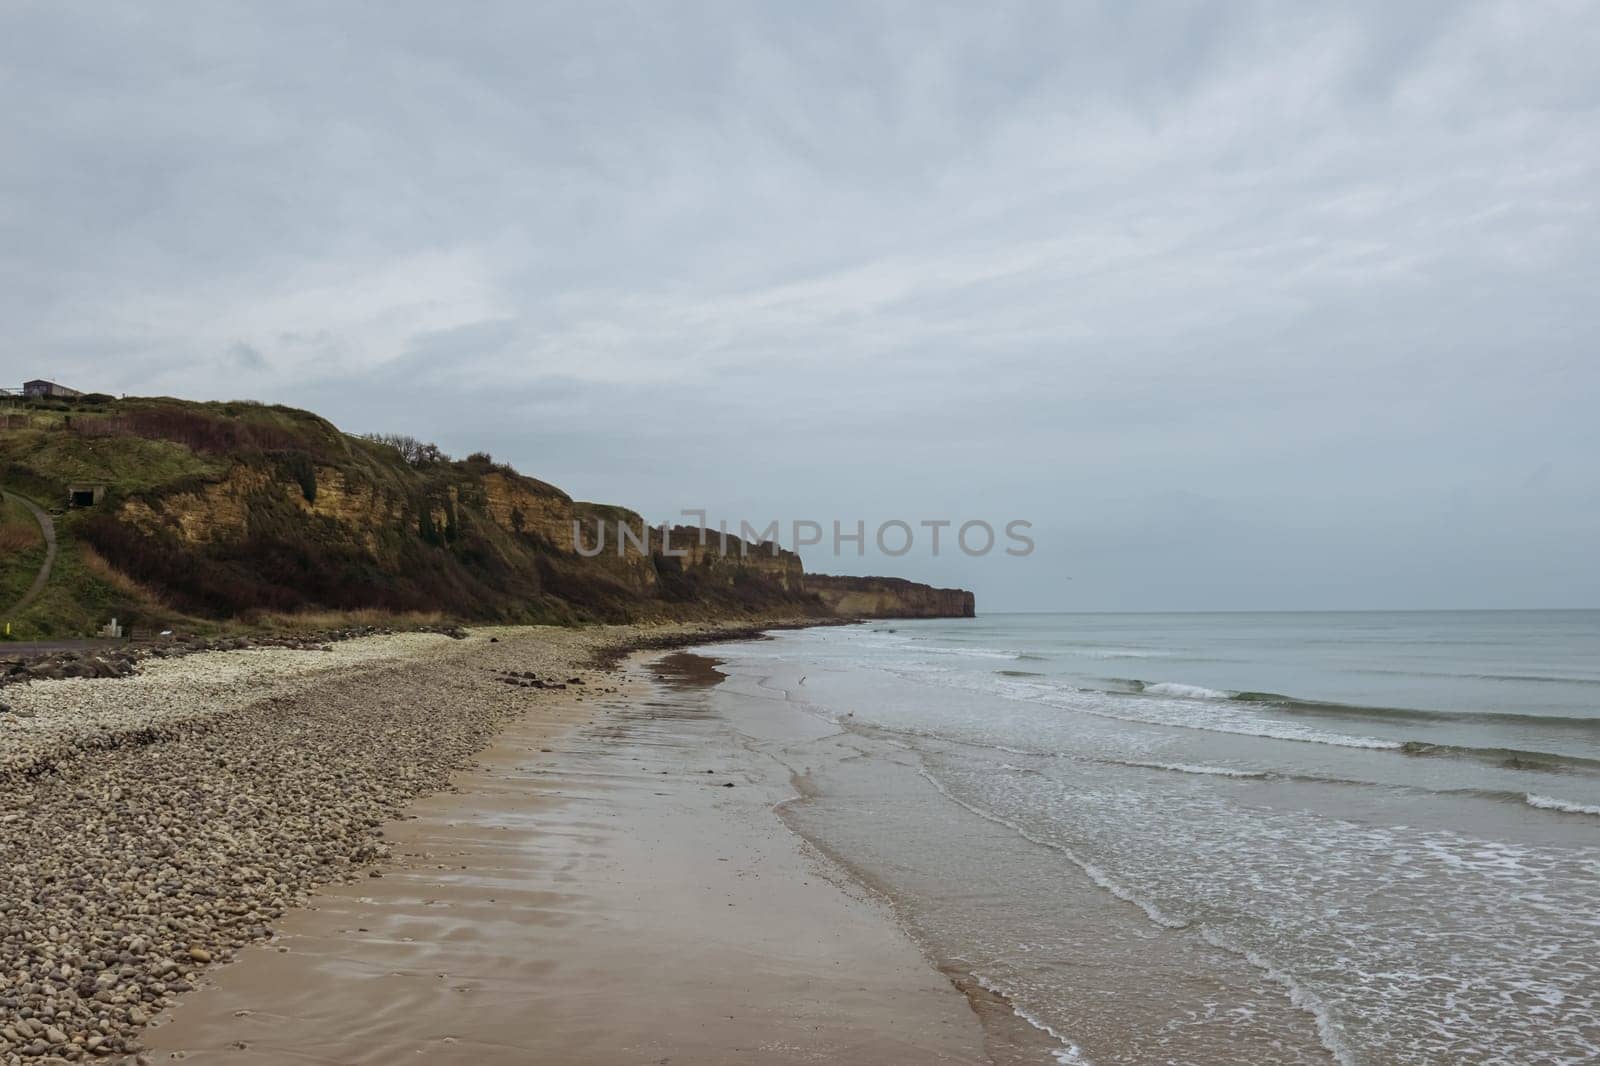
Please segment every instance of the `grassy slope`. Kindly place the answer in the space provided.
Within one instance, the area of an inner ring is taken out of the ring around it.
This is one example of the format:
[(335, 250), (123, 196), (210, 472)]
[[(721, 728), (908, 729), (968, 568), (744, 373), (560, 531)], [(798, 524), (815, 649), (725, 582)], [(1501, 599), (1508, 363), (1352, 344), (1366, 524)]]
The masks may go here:
[(30, 586), (45, 554), (45, 544), (37, 523), (31, 513), (19, 503), (4, 498), (0, 503), (0, 635), (5, 622), (10, 620), (6, 613), (25, 593)]
[[(348, 436), (312, 414), (283, 407), (141, 398), (93, 403), (35, 403), (0, 411), (0, 483), (59, 510), (73, 481), (107, 483), (109, 496), (98, 508), (66, 511), (57, 520), (60, 553), (56, 575), (42, 599), (17, 622), (28, 636), (84, 632), (115, 614), (145, 627), (315, 611), (441, 612), (461, 618), (569, 623), (738, 614), (778, 609), (819, 613), (817, 601), (786, 592), (759, 573), (669, 572), (662, 581), (611, 558), (588, 560), (559, 549), (536, 531), (501, 527), (488, 512), (487, 477), (512, 478), (521, 492), (579, 516), (631, 514), (620, 508), (573, 503), (560, 490), (481, 459), (412, 467), (392, 448)], [(205, 496), (229, 480), (262, 487), (242, 493), (243, 533), (200, 540), (179, 534), (175, 517), (205, 516)], [(381, 501), (385, 518), (365, 522), (318, 513), (310, 506), (331, 476), (348, 497)], [(27, 564), (20, 556), (0, 568), (0, 593)], [(125, 520), (129, 506), (160, 517), (142, 527)]]

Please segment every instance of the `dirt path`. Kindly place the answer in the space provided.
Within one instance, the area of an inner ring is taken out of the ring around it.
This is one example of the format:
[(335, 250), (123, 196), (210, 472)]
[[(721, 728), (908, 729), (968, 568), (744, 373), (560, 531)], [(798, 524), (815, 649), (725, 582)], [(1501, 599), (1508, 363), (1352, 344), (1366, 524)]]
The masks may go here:
[(38, 522), (46, 543), (46, 553), (38, 573), (29, 588), (14, 606), (11, 613), (20, 613), (41, 593), (48, 581), (57, 552), (57, 543), (53, 520), (45, 511), (32, 501), (11, 492), (0, 490), (0, 497), (18, 502), (28, 509)]

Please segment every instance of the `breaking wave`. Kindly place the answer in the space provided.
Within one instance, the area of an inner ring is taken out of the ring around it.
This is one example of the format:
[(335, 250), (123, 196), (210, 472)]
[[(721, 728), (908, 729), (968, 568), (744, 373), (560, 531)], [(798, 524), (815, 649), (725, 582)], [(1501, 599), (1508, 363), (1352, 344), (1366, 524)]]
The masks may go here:
[(1581, 804), (1553, 797), (1531, 794), (1525, 794), (1524, 799), (1527, 804), (1532, 807), (1572, 814), (1600, 816), (1600, 806)]
[(1120, 765), (1147, 769), (1151, 769), (1190, 774), (1236, 778), (1266, 778), (1274, 776), (1267, 771), (1251, 770), (1196, 764), (1128, 761), (1119, 761)]

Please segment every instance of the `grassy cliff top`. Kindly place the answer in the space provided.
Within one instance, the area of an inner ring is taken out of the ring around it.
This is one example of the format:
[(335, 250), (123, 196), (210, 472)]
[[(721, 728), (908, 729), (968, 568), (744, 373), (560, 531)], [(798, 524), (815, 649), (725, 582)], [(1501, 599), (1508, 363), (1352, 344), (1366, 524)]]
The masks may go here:
[[(266, 457), (295, 457), (375, 482), (410, 480), (417, 469), (393, 446), (344, 433), (327, 420), (308, 411), (247, 401), (202, 402), (163, 397), (43, 400), (0, 406), (0, 482), (54, 499), (64, 499), (69, 483), (108, 483), (124, 494), (167, 488), (183, 482), (219, 478), (233, 463)], [(496, 464), (485, 455), (461, 460), (442, 459), (425, 464), (435, 474), (477, 476), (492, 468), (519, 478), (531, 492), (566, 498), (559, 489)]]

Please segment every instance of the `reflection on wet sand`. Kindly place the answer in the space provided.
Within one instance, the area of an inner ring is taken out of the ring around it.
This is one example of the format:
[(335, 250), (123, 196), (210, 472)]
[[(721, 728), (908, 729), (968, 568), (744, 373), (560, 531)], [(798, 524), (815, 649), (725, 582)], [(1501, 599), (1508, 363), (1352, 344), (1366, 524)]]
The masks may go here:
[(329, 888), (284, 921), (275, 942), (247, 951), (146, 1035), (156, 1053), (183, 1050), (189, 1062), (481, 1063), (496, 1062), (626, 1063), (869, 1062), (974, 1063), (984, 1061), (982, 1031), (963, 997), (927, 964), (879, 906), (841, 890), (834, 872), (782, 825), (771, 808), (792, 795), (785, 769), (752, 750), (699, 697), (699, 688), (720, 678), (712, 658), (667, 655), (651, 674), (635, 663), (619, 697), (584, 703), (574, 698), (512, 726), (452, 793), (429, 797), (386, 832), (395, 856), (380, 878)]

